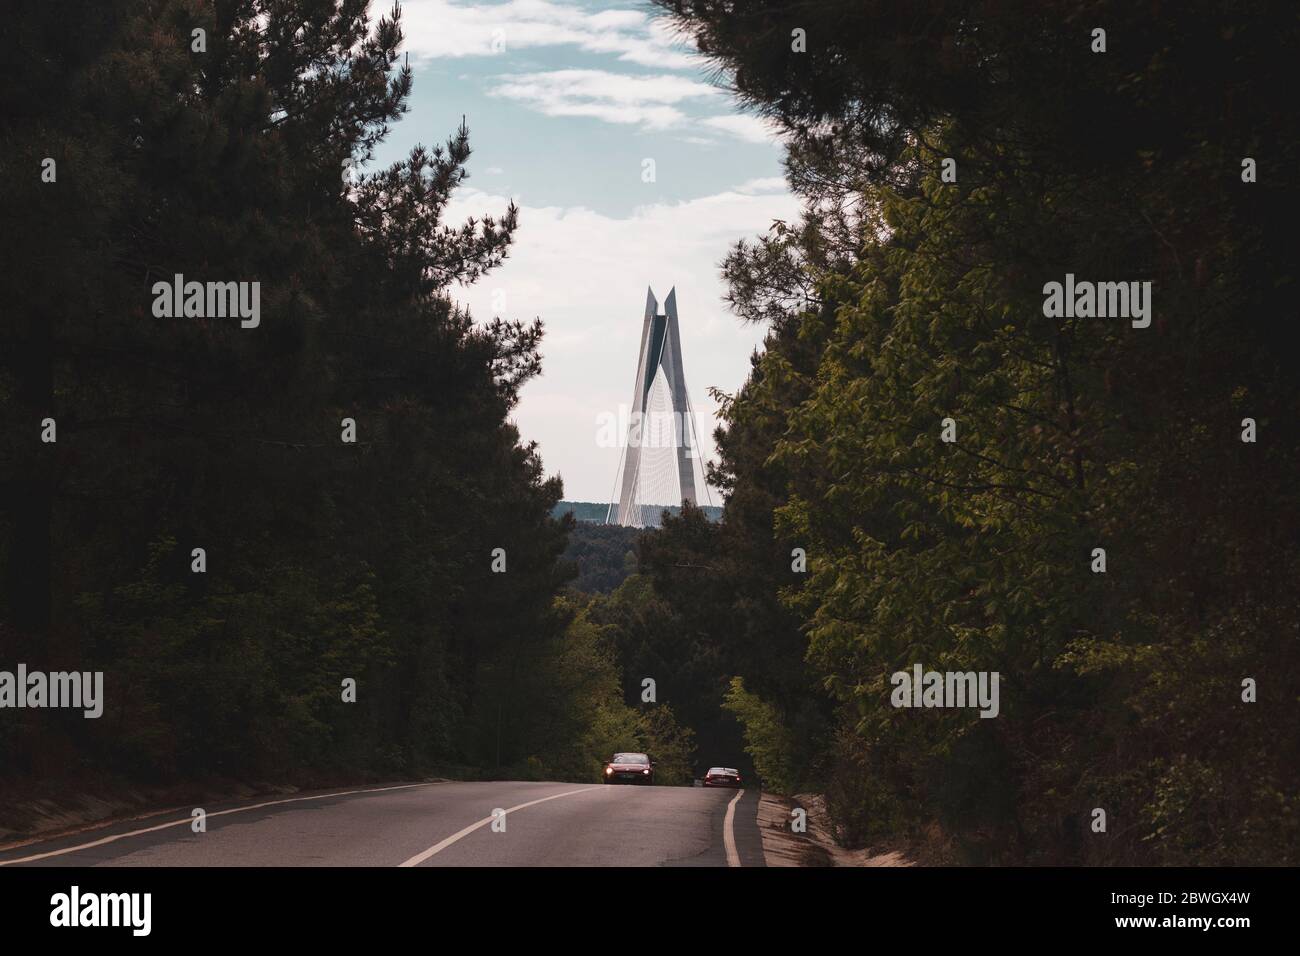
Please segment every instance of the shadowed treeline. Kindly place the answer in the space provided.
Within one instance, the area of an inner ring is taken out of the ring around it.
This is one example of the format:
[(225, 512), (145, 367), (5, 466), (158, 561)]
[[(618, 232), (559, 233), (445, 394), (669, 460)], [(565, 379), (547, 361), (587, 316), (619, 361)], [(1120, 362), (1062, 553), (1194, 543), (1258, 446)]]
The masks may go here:
[[(550, 517), (562, 491), (507, 420), (523, 384), (539, 371), (540, 322), (472, 321), (444, 293), (451, 283), (476, 280), (502, 261), (517, 224), (514, 207), (465, 223), (445, 223), (442, 212), (471, 155), (465, 129), (385, 170), (363, 165), (406, 104), (413, 78), (400, 61), (400, 14), (369, 18), (363, 0), (91, 1), (69, 3), (20, 2), (6, 7), (0, 63), (0, 259), (5, 277), (0, 345), (0, 477), (5, 497), (0, 526), (0, 669), (104, 671), (104, 716), (87, 721), (78, 710), (0, 710), (0, 787), (70, 790), (105, 777), (152, 784), (215, 775), (245, 779), (418, 774), (453, 765), (478, 774), (594, 778), (613, 749), (665, 749), (678, 732), (669, 715), (653, 726), (624, 704), (610, 649), (557, 594), (566, 577), (558, 562), (569, 521)], [(259, 323), (210, 313), (158, 317), (152, 287), (177, 275), (199, 282), (259, 283)]]

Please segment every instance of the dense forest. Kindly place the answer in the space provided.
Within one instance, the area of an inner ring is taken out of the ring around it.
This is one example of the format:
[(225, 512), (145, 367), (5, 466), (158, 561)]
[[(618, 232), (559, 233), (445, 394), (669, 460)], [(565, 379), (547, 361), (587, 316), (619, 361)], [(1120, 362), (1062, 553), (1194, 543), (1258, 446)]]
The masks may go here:
[[(754, 109), (784, 132), (788, 181), (805, 203), (804, 215), (732, 250), (723, 266), (735, 312), (770, 330), (745, 387), (727, 398), (713, 480), (728, 496), (720, 526), (687, 512), (646, 543), (640, 564), (684, 635), (714, 635), (720, 671), (733, 677), (726, 699), (765, 778), (780, 790), (824, 790), (842, 838), (859, 843), (902, 837), (924, 840), (952, 860), (1078, 863), (1295, 863), (1300, 857), (1300, 515), (1297, 511), (1300, 389), (1295, 373), (1299, 132), (1295, 98), (1300, 21), (1293, 4), (1115, 2), (809, 3), (659, 0)], [(999, 671), (1002, 707), (996, 720), (967, 709), (909, 710), (892, 706), (890, 675), (918, 664), (941, 671)], [(1151, 283), (1147, 319), (1051, 312), (1048, 287), (1078, 280)]]
[[(0, 543), (0, 663), (53, 671), (104, 672), (104, 713), (96, 720), (71, 710), (5, 709), (0, 724), (0, 789), (9, 795), (212, 778), (305, 780), (431, 774), (597, 779), (601, 761), (616, 749), (652, 749), (664, 783), (687, 779), (690, 740), (667, 709), (627, 706), (611, 637), (560, 591), (572, 569), (559, 560), (573, 521), (550, 516), (562, 490), (508, 420), (523, 384), (539, 372), (542, 324), (470, 316), (452, 306), (447, 288), (485, 276), (505, 257), (519, 222), (513, 205), (461, 223), (445, 221), (445, 203), (465, 177), (471, 144), (466, 128), (386, 168), (372, 168), (373, 150), (405, 111), (414, 80), (402, 57), (401, 9), (373, 17), (365, 0), (236, 0), (214, 4), (169, 0), (21, 1), (7, 7), (0, 59), (0, 155), (4, 318), (0, 328)], [(160, 316), (153, 287), (178, 275), (202, 282), (258, 282), (259, 319)]]
[(608, 594), (638, 570), (637, 556), (638, 542), (644, 531), (640, 529), (615, 525), (578, 521), (569, 530), (567, 545), (561, 559), (571, 565), (574, 577), (567, 584), (568, 589), (586, 594)]
[[(570, 513), (579, 522), (598, 523), (605, 524), (611, 515), (609, 503), (559, 501), (553, 509), (554, 516), (558, 518)], [(700, 505), (699, 510), (712, 520), (720, 520), (724, 509), (720, 506), (712, 505)], [(682, 509), (679, 505), (664, 506), (663, 511), (675, 516), (680, 515)]]

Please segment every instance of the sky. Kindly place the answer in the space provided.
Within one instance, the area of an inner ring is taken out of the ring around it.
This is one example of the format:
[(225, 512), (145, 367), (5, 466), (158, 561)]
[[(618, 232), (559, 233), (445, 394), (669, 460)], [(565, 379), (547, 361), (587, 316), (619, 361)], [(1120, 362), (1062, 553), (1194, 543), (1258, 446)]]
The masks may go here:
[[(415, 82), (408, 111), (376, 153), (375, 166), (402, 159), (414, 145), (444, 142), (464, 117), (470, 132), (469, 178), (453, 197), (446, 222), (503, 212), (511, 199), (520, 207), (519, 227), (507, 262), (474, 285), (448, 290), (477, 319), (543, 319), (543, 374), (526, 385), (513, 417), (525, 441), (536, 441), (548, 475), (561, 475), (566, 500), (610, 501), (622, 449), (608, 442), (608, 421), (631, 406), (647, 287), (652, 287), (660, 305), (675, 286), (685, 374), (705, 458), (713, 456), (714, 403), (710, 386), (732, 394), (744, 381), (765, 329), (742, 324), (725, 305), (719, 263), (735, 240), (764, 233), (775, 219), (796, 219), (797, 205), (781, 178), (781, 143), (762, 120), (745, 112), (716, 79), (716, 71), (645, 2), (581, 2), (577, 0), (512, 0), (494, 3), (402, 0), (403, 25)], [(377, 0), (374, 15), (388, 7)]]

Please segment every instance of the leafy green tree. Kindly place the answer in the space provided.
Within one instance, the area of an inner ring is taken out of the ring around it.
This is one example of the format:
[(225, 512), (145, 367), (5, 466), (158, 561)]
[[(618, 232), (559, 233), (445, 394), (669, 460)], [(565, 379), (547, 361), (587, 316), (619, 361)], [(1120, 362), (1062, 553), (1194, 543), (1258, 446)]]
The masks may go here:
[[(1300, 670), (1285, 642), (1300, 611), (1293, 596), (1297, 427), (1300, 397), (1282, 359), (1296, 335), (1280, 321), (1296, 275), (1288, 235), (1300, 201), (1294, 182), (1246, 182), (1242, 158), (1265, 152), (1285, 169), (1297, 161), (1296, 112), (1254, 63), (1277, 61), (1300, 27), (1273, 3), (1156, 13), (1144, 5), (1069, 3), (962, 4), (917, 16), (890, 3), (786, 5), (664, 0), (750, 103), (787, 131), (789, 183), (806, 202), (805, 216), (731, 252), (723, 267), (739, 314), (773, 327), (748, 383), (725, 407), (719, 474), (748, 541), (806, 547), (810, 574), (781, 593), (808, 641), (805, 663), (834, 715), (818, 774), (843, 832), (857, 839), (916, 834), (938, 821), (965, 859), (1070, 862), (1285, 862), (1294, 858), (1297, 739), (1282, 710), (1300, 692)], [(1001, 717), (984, 721), (968, 711), (903, 712), (890, 706), (888, 675), (915, 662), (937, 670), (998, 670), (1003, 680)], [(1046, 318), (1043, 285), (1070, 272), (1083, 280), (1151, 281), (1155, 296), (1149, 329), (1122, 319)], [(1083, 810), (1100, 804), (1125, 823), (1106, 841), (1090, 840)], [(1265, 668), (1279, 693), (1245, 703), (1242, 681)], [(675, 555), (701, 556), (685, 539), (647, 566), (669, 581)], [(1268, 422), (1269, 442), (1242, 442), (1243, 418)], [(1108, 52), (1091, 52), (1092, 24), (1107, 28)], [(1089, 569), (1095, 547), (1107, 549), (1106, 574)], [(763, 580), (772, 564), (756, 560), (742, 579)], [(792, 722), (785, 704), (763, 711), (769, 721)], [(806, 31), (807, 52), (791, 48), (795, 28)], [(956, 428), (956, 442), (941, 440), (945, 418)]]
[(737, 716), (744, 729), (747, 752), (753, 760), (754, 767), (762, 779), (764, 786), (788, 794), (797, 793), (801, 787), (797, 773), (798, 759), (796, 755), (801, 743), (775, 708), (745, 688), (743, 680), (738, 677), (733, 679), (723, 705)]
[(692, 730), (679, 724), (671, 707), (665, 704), (651, 707), (640, 714), (640, 729), (644, 750), (649, 753), (655, 764), (654, 776), (656, 785), (692, 785), (696, 757), (695, 736)]

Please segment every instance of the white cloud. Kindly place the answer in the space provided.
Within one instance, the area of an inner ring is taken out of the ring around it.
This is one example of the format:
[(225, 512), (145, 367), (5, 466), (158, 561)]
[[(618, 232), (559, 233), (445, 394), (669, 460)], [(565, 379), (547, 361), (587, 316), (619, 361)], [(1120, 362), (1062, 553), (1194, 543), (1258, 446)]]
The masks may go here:
[(644, 125), (650, 128), (661, 129), (683, 124), (687, 117), (675, 106), (686, 100), (717, 97), (720, 91), (707, 84), (671, 74), (643, 75), (624, 75), (601, 70), (572, 69), (498, 77), (489, 91), (490, 95), (515, 100), (549, 116), (580, 116), (597, 118), (606, 122)]
[(736, 191), (747, 195), (751, 194), (777, 192), (785, 190), (787, 185), (784, 177), (762, 177), (749, 180), (736, 187)]
[[(417, 62), (437, 58), (496, 57), (507, 68), (513, 51), (547, 47), (572, 47), (587, 53), (614, 55), (621, 61), (664, 70), (688, 70), (699, 76), (707, 61), (694, 54), (694, 46), (667, 18), (632, 9), (591, 12), (580, 5), (566, 5), (545, 0), (514, 0), (491, 4), (472, 4), (451, 0), (403, 0), (403, 22), (406, 48)], [(693, 133), (688, 141), (700, 146), (709, 143), (702, 134), (721, 132), (746, 142), (764, 144), (779, 142), (773, 126), (751, 115), (690, 116), (680, 107), (683, 99), (703, 100), (723, 93), (711, 84), (666, 73), (647, 76), (593, 69), (536, 72), (496, 77), (491, 95), (513, 99), (548, 116), (588, 117), (611, 123), (638, 125), (655, 130), (674, 128)]]
[(504, 55), (513, 50), (553, 46), (573, 46), (590, 53), (616, 54), (620, 60), (663, 69), (686, 69), (700, 65), (689, 53), (690, 49), (663, 18), (653, 18), (635, 9), (592, 12), (576, 5), (565, 5), (544, 0), (515, 0), (493, 4), (471, 4), (442, 0), (403, 0), (403, 22), (407, 47), (414, 58), (457, 57)]
[[(711, 417), (717, 409), (706, 390), (712, 385), (731, 393), (747, 378), (750, 355), (767, 330), (742, 324), (727, 309), (717, 265), (734, 240), (764, 232), (774, 219), (794, 220), (798, 201), (786, 192), (772, 192), (774, 180), (756, 180), (730, 191), (683, 202), (643, 206), (624, 218), (613, 218), (582, 207), (533, 207), (520, 198), (520, 227), (508, 261), (497, 271), (470, 288), (452, 290), (480, 322), (493, 316), (493, 293), (505, 293), (502, 317), (529, 320), (538, 315), (546, 324), (543, 376), (527, 385), (515, 417), (526, 440), (537, 440), (548, 472), (563, 475), (568, 499), (604, 501), (618, 465), (619, 449), (597, 446), (597, 417), (630, 402), (647, 285), (653, 287), (660, 304), (675, 285), (683, 340), (685, 373), (706, 457), (713, 455)], [(450, 205), (448, 222), (503, 209), (508, 198), (464, 189)]]
[[(608, 123), (638, 125), (658, 130), (671, 128), (723, 133), (746, 142), (762, 144), (776, 144), (780, 141), (774, 125), (768, 121), (748, 114), (717, 115), (700, 118), (689, 116), (681, 107), (689, 101), (711, 101), (726, 95), (720, 88), (704, 82), (672, 74), (625, 74), (593, 69), (567, 69), (497, 76), (489, 90), (489, 95), (513, 100), (548, 116), (571, 116), (595, 118)], [(697, 145), (712, 145), (712, 140), (692, 134), (683, 138)]]
[(759, 143), (778, 143), (780, 139), (776, 126), (769, 121), (750, 114), (731, 114), (704, 118), (700, 122), (707, 127), (725, 132), (748, 142)]

